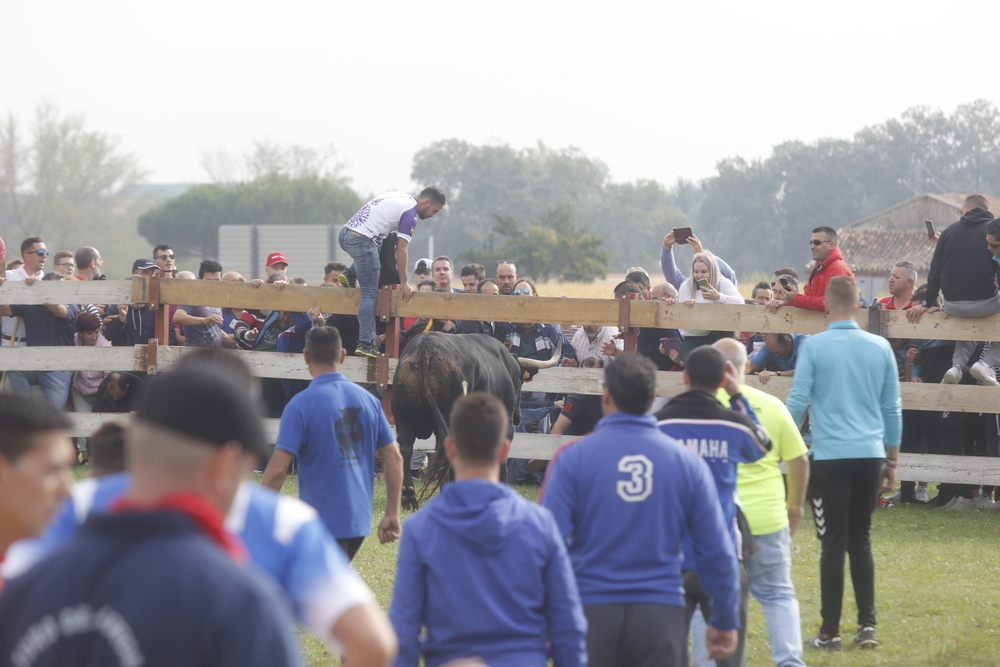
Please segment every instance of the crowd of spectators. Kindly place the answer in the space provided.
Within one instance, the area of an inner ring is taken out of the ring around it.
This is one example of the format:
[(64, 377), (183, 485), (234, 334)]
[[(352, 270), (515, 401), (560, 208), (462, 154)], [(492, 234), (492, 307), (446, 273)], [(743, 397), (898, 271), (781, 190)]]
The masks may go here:
[[(601, 373), (607, 383), (601, 396), (521, 391), (519, 431), (598, 438), (559, 456), (553, 462), (507, 459), (510, 483), (545, 485), (543, 504), (553, 511), (578, 579), (592, 658), (622, 638), (614, 629), (629, 609), (593, 609), (615, 586), (585, 586), (587, 576), (599, 576), (606, 563), (584, 566), (573, 555), (606, 548), (603, 539), (578, 523), (587, 512), (610, 528), (615, 518), (573, 490), (573, 477), (591, 475), (575, 464), (583, 451), (598, 453), (610, 430), (634, 433), (643, 450), (617, 469), (632, 474), (632, 482), (618, 482), (618, 496), (630, 503), (646, 499), (655, 458), (649, 411), (660, 420), (659, 430), (692, 449), (709, 465), (720, 512), (703, 525), (720, 522), (734, 560), (713, 551), (712, 564), (697, 562), (689, 539), (684, 565), (668, 554), (661, 566), (681, 570), (687, 613), (680, 627), (671, 615), (659, 619), (669, 629), (657, 651), (676, 652), (693, 615), (710, 653), (722, 665), (744, 664), (747, 597), (752, 592), (765, 607), (776, 664), (802, 665), (798, 613), (794, 592), (788, 597), (789, 540), (801, 521), (807, 485), (822, 549), (823, 625), (809, 646), (838, 649), (844, 554), (849, 554), (860, 606), (857, 645), (875, 646), (874, 576), (869, 548), (850, 537), (871, 527), (863, 508), (874, 504), (878, 482), (895, 483), (896, 452), (1000, 456), (1000, 429), (996, 415), (900, 410), (898, 381), (999, 385), (1000, 344), (930, 340), (884, 340), (858, 331), (853, 319), (860, 307), (906, 311), (910, 323), (938, 309), (963, 318), (1000, 314), (1000, 226), (981, 195), (967, 197), (960, 221), (927, 240), (936, 246), (926, 285), (911, 263), (902, 257), (886, 277), (889, 295), (869, 305), (862, 299), (834, 228), (817, 227), (809, 240), (812, 263), (801, 290), (799, 273), (789, 266), (775, 269), (771, 280), (756, 283), (745, 300), (732, 265), (710, 252), (690, 230), (671, 230), (662, 241), (660, 264), (663, 282), (654, 281), (643, 267), (631, 267), (612, 296), (685, 304), (749, 304), (774, 312), (789, 307), (830, 313), (830, 331), (816, 335), (725, 330), (725, 316), (706, 315), (706, 328), (639, 328), (637, 356), (625, 353), (624, 332), (609, 326), (408, 317), (399, 323), (400, 350), (423, 331), (494, 336), (513, 355)], [(314, 377), (337, 372), (345, 356), (378, 357), (388, 332), (374, 317), (374, 287), (397, 280), (407, 301), (414, 291), (530, 298), (541, 296), (533, 279), (518, 273), (516, 259), (499, 259), (492, 278), (478, 262), (457, 268), (449, 256), (416, 259), (412, 267), (414, 286), (409, 285), (407, 248), (418, 219), (431, 218), (444, 204), (444, 195), (430, 187), (417, 197), (392, 192), (370, 202), (343, 228), (341, 244), (355, 262), (325, 264), (323, 288), (360, 288), (362, 295), (358, 315), (171, 304), (167, 324), (170, 344), (195, 348), (304, 353)], [(156, 308), (131, 304), (0, 305), (4, 347), (103, 347), (143, 345), (156, 337)], [(129, 412), (142, 409), (144, 376), (127, 369), (75, 371), (4, 371), (0, 391), (39, 394), (61, 412)], [(196, 272), (179, 271), (173, 248), (162, 243), (132, 265), (132, 276), (238, 282), (281, 293), (288, 285), (306, 285), (281, 251), (268, 254), (265, 280), (248, 280), (211, 259), (201, 261)], [(104, 280), (101, 253), (92, 247), (54, 253), (52, 271), (45, 271), (50, 252), (42, 238), (24, 239), (0, 282)], [(881, 503), (912, 502), (954, 509), (1000, 509), (992, 488), (942, 483), (932, 501), (925, 482), (907, 482)], [(315, 400), (308, 381), (270, 378), (259, 383), (269, 417), (281, 418), (291, 400), (297, 407)], [(653, 371), (681, 371), (688, 392), (672, 400), (636, 395), (623, 381), (647, 384)], [(500, 449), (487, 442), (478, 455), (467, 434), (447, 456), (468, 472), (481, 464), (487, 473), (465, 476), (489, 481)], [(331, 326), (337, 330), (336, 359), (319, 367), (306, 348), (310, 330)], [(570, 644), (551, 648), (572, 656), (579, 649), (580, 599), (561, 582)], [(746, 383), (748, 375), (764, 386), (777, 376), (794, 382), (788, 410)], [(268, 470), (270, 485), (277, 489), (299, 449), (288, 449)], [(746, 545), (756, 540), (781, 563), (781, 576), (767, 569)], [(677, 244), (690, 245), (694, 255), (686, 277), (673, 256)], [(739, 591), (722, 584), (719, 572), (735, 567), (741, 572)], [(496, 408), (481, 401), (459, 418), (469, 421)], [(86, 438), (75, 439), (79, 459), (86, 464), (90, 453)], [(787, 489), (774, 486), (782, 460), (788, 467)], [(337, 536), (351, 557), (362, 542)], [(702, 528), (693, 546), (706, 550), (709, 539)], [(412, 617), (393, 619), (412, 636)], [(851, 396), (851, 378), (871, 380)], [(345, 446), (339, 420), (329, 432)], [(418, 453), (408, 465), (417, 470), (427, 459)], [(733, 502), (734, 492), (750, 500), (743, 509)], [(842, 429), (858, 431), (845, 445)]]

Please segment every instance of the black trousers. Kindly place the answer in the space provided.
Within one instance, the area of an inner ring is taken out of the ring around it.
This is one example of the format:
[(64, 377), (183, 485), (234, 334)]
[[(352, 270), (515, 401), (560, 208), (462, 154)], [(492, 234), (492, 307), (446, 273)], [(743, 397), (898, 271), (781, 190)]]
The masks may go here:
[[(746, 636), (750, 579), (744, 562), (740, 560), (740, 571), (741, 589), (739, 615), (740, 627), (738, 631), (738, 643), (736, 651), (729, 657), (715, 661), (716, 667), (746, 667)], [(689, 628), (692, 617), (696, 607), (700, 608), (707, 624), (711, 616), (711, 599), (701, 586), (699, 577), (696, 571), (684, 571), (683, 576), (686, 605), (686, 621)]]
[(365, 538), (363, 535), (359, 537), (336, 539), (338, 544), (344, 551), (349, 561), (352, 561), (357, 552), (360, 548)]
[(826, 635), (838, 635), (843, 600), (845, 554), (849, 554), (851, 574), (858, 611), (858, 626), (872, 626), (876, 624), (875, 601), (875, 571), (870, 539), (871, 516), (876, 504), (883, 460), (874, 458), (815, 460), (811, 463), (810, 494), (817, 537), (821, 542), (821, 555), (820, 568), (822, 633)]
[(688, 667), (687, 642), (687, 627), (684, 608), (657, 604), (608, 604), (585, 606), (584, 611), (588, 624), (586, 641), (589, 667)]
[[(902, 410), (902, 437), (900, 451), (904, 453), (921, 453), (923, 440), (929, 426), (927, 417), (930, 413), (913, 410)], [(902, 481), (900, 484), (901, 502), (915, 502), (915, 481)]]

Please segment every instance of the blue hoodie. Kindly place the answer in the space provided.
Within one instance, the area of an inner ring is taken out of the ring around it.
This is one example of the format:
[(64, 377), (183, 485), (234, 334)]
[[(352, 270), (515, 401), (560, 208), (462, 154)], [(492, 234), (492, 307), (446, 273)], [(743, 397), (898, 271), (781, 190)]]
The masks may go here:
[[(566, 548), (550, 511), (524, 500), (509, 487), (484, 480), (467, 480), (446, 485), (439, 496), (406, 521), (400, 547), (398, 566), (389, 616), (401, 644), (396, 666), (416, 666), (422, 652), (427, 667), (435, 667), (461, 657), (479, 657), (491, 667), (544, 665), (551, 656), (556, 667), (586, 666), (586, 622)], [(420, 639), (422, 625), (427, 627), (426, 639)]]

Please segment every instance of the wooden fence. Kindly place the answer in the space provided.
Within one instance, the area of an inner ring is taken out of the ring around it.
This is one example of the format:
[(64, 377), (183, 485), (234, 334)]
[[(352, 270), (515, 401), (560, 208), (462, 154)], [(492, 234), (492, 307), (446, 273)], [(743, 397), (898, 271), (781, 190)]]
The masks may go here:
[[(626, 345), (634, 348), (638, 327), (681, 328), (790, 333), (814, 333), (826, 330), (827, 317), (820, 313), (784, 307), (775, 315), (758, 306), (699, 304), (693, 307), (656, 301), (515, 297), (415, 292), (410, 302), (404, 302), (396, 290), (382, 289), (375, 313), (389, 324), (403, 317), (446, 317), (453, 319), (620, 326), (626, 333)], [(157, 309), (160, 342), (167, 342), (166, 303), (301, 312), (319, 306), (324, 313), (357, 313), (358, 290), (289, 286), (279, 292), (268, 284), (255, 289), (247, 283), (178, 280), (136, 277), (126, 281), (5, 283), (0, 288), (0, 304), (98, 303), (148, 305)], [(0, 371), (37, 370), (130, 370), (149, 373), (173, 365), (185, 350), (152, 342), (148, 346), (101, 348), (0, 348)], [(893, 338), (1000, 341), (1000, 316), (978, 319), (962, 319), (939, 313), (925, 315), (919, 324), (909, 324), (903, 312), (875, 310), (860, 313), (859, 324), (868, 331)], [(906, 383), (902, 384), (903, 409), (985, 413), (1000, 413), (1000, 390), (991, 387)], [(1000, 459), (902, 455), (899, 472), (904, 479), (1000, 484)], [(600, 370), (558, 367), (541, 371), (529, 386), (532, 391), (600, 394)], [(273, 353), (234, 352), (247, 362), (254, 376), (310, 379), (300, 355)], [(398, 341), (387, 341), (388, 354), (377, 360), (349, 358), (343, 370), (352, 381), (376, 383), (389, 395)], [(567, 437), (520, 433), (513, 444), (512, 456), (547, 459)], [(747, 383), (785, 400), (793, 380), (774, 376), (766, 385), (751, 376)], [(658, 373), (658, 395), (673, 396), (684, 390), (680, 373)], [(121, 418), (74, 414), (76, 435), (87, 435), (102, 418)], [(276, 424), (268, 423), (267, 428), (276, 433)]]

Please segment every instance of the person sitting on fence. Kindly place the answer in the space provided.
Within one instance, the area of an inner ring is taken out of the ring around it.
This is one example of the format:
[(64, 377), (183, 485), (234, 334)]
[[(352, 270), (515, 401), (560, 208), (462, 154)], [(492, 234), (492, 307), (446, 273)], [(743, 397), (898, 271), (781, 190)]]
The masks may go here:
[[(908, 311), (909, 322), (917, 322), (923, 313), (937, 310), (932, 302), (941, 292), (944, 302), (943, 310), (953, 316), (975, 318), (1000, 314), (1000, 297), (997, 293), (996, 280), (1000, 272), (1000, 225), (989, 211), (987, 202), (982, 195), (971, 195), (964, 202), (961, 220), (942, 231), (935, 248), (928, 277), (928, 299)], [(957, 341), (952, 368), (946, 373), (943, 382), (953, 384), (960, 382), (964, 367), (968, 366), (970, 374), (982, 383), (999, 387), (993, 367), (1000, 366), (1000, 345), (990, 345), (982, 358), (969, 366), (976, 345), (974, 341)]]
[[(47, 304), (43, 305), (0, 305), (0, 315), (5, 315), (21, 319), (28, 346), (73, 346), (78, 314), (78, 307), (74, 305)], [(16, 391), (29, 392), (32, 385), (40, 386), (47, 399), (54, 405), (61, 409), (67, 404), (73, 372), (56, 370), (44, 371), (20, 371), (7, 373), (7, 382), (10, 388)], [(64, 281), (62, 274), (50, 272), (43, 277), (44, 281)]]
[(323, 282), (329, 284), (339, 284), (338, 281), (339, 276), (345, 272), (348, 266), (340, 262), (332, 261), (326, 264), (324, 270), (324, 278)]
[[(358, 342), (359, 328), (358, 318), (354, 314), (338, 313), (325, 313), (325, 325), (337, 328), (341, 336), (342, 347), (346, 352), (348, 357), (354, 356), (354, 350)], [(329, 282), (324, 282), (319, 287), (335, 288), (339, 289), (343, 287), (339, 281)]]
[(806, 334), (768, 333), (764, 337), (765, 343), (750, 360), (750, 372), (757, 375), (762, 384), (766, 384), (771, 376), (786, 377), (794, 377), (795, 367), (802, 342), (810, 337)]
[[(185, 347), (219, 347), (236, 348), (236, 340), (232, 335), (222, 331), (223, 318), (221, 307), (195, 306), (179, 306), (174, 315), (174, 323), (184, 327)], [(203, 260), (199, 267), (198, 279), (205, 281), (221, 281), (222, 267), (216, 260)]]
[[(603, 416), (603, 411), (601, 405), (601, 396), (597, 394), (569, 394), (564, 400), (561, 412), (551, 429), (551, 434), (580, 436), (588, 434), (593, 431), (596, 424)], [(603, 358), (596, 356), (588, 356), (581, 364), (581, 368), (591, 368), (602, 369), (605, 364)]]
[[(665, 237), (660, 252), (661, 269), (665, 280), (679, 290), (686, 279), (676, 265), (672, 248), (676, 244), (675, 235), (677, 228), (673, 228)], [(720, 275), (730, 281), (734, 286), (738, 286), (738, 281), (734, 270), (724, 261), (717, 257), (716, 261)], [(687, 241), (695, 254), (706, 252), (697, 236), (691, 234)]]
[[(691, 274), (678, 288), (679, 298), (688, 308), (698, 303), (718, 303), (743, 305), (744, 301), (735, 284), (720, 273), (718, 262), (712, 253), (705, 251), (694, 254)], [(733, 336), (733, 331), (718, 331), (687, 329), (679, 329), (683, 337), (682, 346), (682, 357), (685, 361), (691, 351), (702, 345), (709, 345), (722, 338)]]
[(462, 267), (460, 271), (460, 277), (465, 293), (476, 294), (479, 283), (485, 279), (485, 269), (481, 264), (473, 263)]
[(136, 409), (137, 401), (143, 382), (140, 375), (127, 372), (112, 372), (105, 377), (98, 389), (93, 408), (94, 413), (128, 413)]
[[(123, 304), (108, 306), (104, 320), (104, 334), (113, 346), (127, 346), (144, 345), (156, 337), (155, 329), (156, 309), (147, 304)], [(149, 276), (159, 268), (148, 259), (136, 259), (132, 266), (132, 276)], [(169, 345), (178, 345), (178, 340), (173, 326), (169, 326)]]

